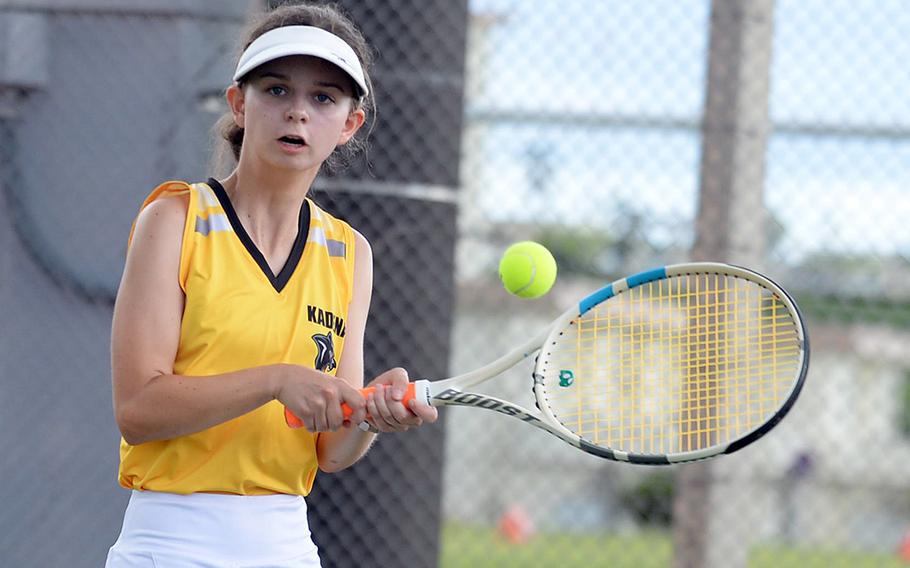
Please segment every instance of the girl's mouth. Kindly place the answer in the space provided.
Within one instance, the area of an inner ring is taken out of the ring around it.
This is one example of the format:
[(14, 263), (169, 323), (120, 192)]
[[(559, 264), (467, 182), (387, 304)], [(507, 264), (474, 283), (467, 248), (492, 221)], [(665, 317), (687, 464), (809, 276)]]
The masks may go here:
[(277, 140), (286, 144), (301, 147), (306, 146), (306, 140), (299, 136), (291, 135), (283, 136)]
[(285, 147), (291, 149), (303, 149), (306, 145), (306, 141), (302, 137), (294, 135), (286, 135), (278, 139), (281, 144)]

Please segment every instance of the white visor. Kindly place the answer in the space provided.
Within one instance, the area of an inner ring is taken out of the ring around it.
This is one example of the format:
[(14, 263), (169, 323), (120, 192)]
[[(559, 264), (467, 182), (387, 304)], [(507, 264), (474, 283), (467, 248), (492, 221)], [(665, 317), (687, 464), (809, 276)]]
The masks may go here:
[(255, 68), (270, 61), (291, 55), (306, 55), (320, 58), (337, 66), (347, 73), (360, 89), (359, 96), (369, 94), (360, 61), (353, 49), (341, 38), (320, 28), (309, 26), (286, 26), (274, 29), (258, 37), (242, 54), (233, 77), (233, 81), (238, 81)]

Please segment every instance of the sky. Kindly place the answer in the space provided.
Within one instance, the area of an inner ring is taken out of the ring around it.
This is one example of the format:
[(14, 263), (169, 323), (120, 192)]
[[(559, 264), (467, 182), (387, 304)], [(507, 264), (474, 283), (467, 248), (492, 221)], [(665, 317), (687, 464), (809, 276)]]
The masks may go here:
[[(708, 40), (709, 4), (708, 0), (470, 0), (472, 13), (499, 13), (505, 17), (491, 29), (484, 44), (473, 45), (482, 55), (468, 73), (477, 94), (469, 98), (468, 117), (520, 112), (520, 118), (483, 123), (466, 137), (469, 170), (487, 187), (478, 200), (491, 219), (561, 219), (568, 223), (609, 225), (617, 220), (617, 203), (630, 204), (654, 221), (654, 239), (684, 239), (694, 217), (701, 141), (697, 129), (620, 127), (603, 124), (616, 117), (635, 117), (697, 125), (703, 108)], [(910, 256), (910, 22), (910, 10), (904, 0), (777, 0), (774, 17), (769, 114), (778, 132), (768, 140), (763, 201), (785, 229), (781, 254), (795, 261), (813, 252)], [(543, 159), (548, 184), (535, 190), (530, 180)], [(823, 135), (799, 133), (802, 126), (834, 130)], [(558, 122), (560, 115), (575, 117), (572, 128)]]

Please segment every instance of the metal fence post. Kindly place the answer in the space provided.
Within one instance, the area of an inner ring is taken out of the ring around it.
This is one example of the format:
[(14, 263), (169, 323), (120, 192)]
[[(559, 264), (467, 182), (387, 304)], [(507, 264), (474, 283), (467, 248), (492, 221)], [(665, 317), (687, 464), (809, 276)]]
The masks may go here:
[[(774, 0), (764, 0), (744, 3), (726, 0), (713, 0), (711, 13), (707, 97), (704, 111), (699, 200), (692, 260), (728, 261), (758, 268), (764, 256), (765, 212), (762, 200), (766, 149), (768, 133), (768, 97)], [(716, 472), (725, 464), (697, 463), (680, 467), (677, 479), (677, 495), (674, 505), (674, 568), (744, 568), (747, 564), (750, 538), (745, 523), (730, 522), (729, 515), (736, 513), (733, 501), (748, 489), (728, 481), (726, 485), (715, 482)], [(712, 538), (720, 526), (724, 527), (726, 540)], [(737, 543), (729, 547), (731, 539)]]

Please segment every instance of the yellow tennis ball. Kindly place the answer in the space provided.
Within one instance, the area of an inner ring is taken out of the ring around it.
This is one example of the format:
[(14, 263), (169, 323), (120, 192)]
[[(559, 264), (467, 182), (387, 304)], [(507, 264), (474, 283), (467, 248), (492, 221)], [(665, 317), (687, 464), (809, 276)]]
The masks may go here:
[(555, 282), (557, 274), (557, 267), (556, 262), (549, 250), (540, 244), (532, 241), (522, 241), (508, 247), (501, 258), (499, 266), (499, 274), (504, 286), (510, 293), (523, 298), (534, 298), (539, 297), (547, 293)]

